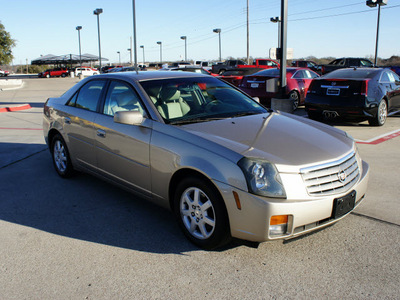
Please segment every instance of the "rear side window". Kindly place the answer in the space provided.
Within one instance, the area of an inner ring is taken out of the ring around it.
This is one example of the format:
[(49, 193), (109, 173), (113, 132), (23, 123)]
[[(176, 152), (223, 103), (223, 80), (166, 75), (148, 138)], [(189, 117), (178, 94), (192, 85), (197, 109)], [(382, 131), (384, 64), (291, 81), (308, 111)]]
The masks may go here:
[[(391, 82), (390, 78), (387, 72), (383, 72), (381, 76), (380, 82), (385, 83)], [(394, 83), (394, 80), (393, 81)]]
[(69, 102), (68, 105), (92, 111), (96, 111), (100, 96), (105, 85), (105, 81), (101, 80), (93, 80), (84, 85), (74, 96)]

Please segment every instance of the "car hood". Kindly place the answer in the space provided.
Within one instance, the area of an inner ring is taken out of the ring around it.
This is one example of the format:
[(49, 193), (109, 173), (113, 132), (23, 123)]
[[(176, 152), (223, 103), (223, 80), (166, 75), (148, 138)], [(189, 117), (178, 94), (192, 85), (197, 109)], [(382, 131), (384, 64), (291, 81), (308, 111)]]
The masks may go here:
[(225, 147), (246, 157), (263, 159), (275, 163), (280, 172), (298, 172), (301, 168), (336, 160), (346, 155), (353, 150), (354, 141), (342, 131), (321, 123), (287, 114), (273, 112), (269, 114), (264, 114), (186, 125), (180, 128)]

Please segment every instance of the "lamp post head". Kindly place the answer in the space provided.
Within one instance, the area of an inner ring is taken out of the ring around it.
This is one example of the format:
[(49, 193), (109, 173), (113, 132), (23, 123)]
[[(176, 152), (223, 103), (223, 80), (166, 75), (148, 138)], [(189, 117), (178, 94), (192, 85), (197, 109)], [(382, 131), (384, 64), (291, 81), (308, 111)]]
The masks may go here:
[(127, 51), (131, 51), (131, 48), (128, 48)]
[(271, 17), (270, 20), (271, 22), (276, 23), (281, 22), (281, 21), (280, 17)]
[(98, 8), (92, 12), (94, 13), (92, 14), (97, 15), (101, 15), (99, 14), (103, 13), (103, 9), (102, 8)]
[(140, 48), (144, 48), (144, 45), (140, 45)]
[(78, 31), (82, 29), (82, 26), (78, 26), (77, 25), (76, 30), (78, 30)]
[(160, 45), (163, 43), (161, 41), (157, 41), (157, 44)]
[(185, 40), (188, 38), (185, 36), (181, 36), (180, 39)]
[(213, 29), (213, 32), (218, 33), (222, 32), (221, 31), (221, 29), (219, 28), (215, 29)]
[(120, 54), (120, 51), (117, 51), (118, 54)]
[(377, 6), (377, 5), (381, 6), (382, 5), (387, 5), (387, 0), (367, 0), (366, 3), (366, 5), (372, 8)]

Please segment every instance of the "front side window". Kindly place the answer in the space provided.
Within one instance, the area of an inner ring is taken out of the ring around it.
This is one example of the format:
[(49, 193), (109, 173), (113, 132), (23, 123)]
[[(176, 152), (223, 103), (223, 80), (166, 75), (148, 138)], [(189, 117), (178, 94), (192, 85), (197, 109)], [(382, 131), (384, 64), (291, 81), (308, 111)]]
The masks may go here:
[(68, 105), (71, 106), (92, 111), (96, 111), (97, 107), (100, 97), (102, 91), (105, 85), (105, 81), (101, 80), (94, 80), (85, 84), (74, 96), (69, 102)]
[(113, 116), (118, 111), (140, 111), (143, 115), (143, 107), (135, 91), (127, 84), (123, 82), (117, 81), (112, 81), (109, 87), (104, 106), (103, 113), (107, 115)]

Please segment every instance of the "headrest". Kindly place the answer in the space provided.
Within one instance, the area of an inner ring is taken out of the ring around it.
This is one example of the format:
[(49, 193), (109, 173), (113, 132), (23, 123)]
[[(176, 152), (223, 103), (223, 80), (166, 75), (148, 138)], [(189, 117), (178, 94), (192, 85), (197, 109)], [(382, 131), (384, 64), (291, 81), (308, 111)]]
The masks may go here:
[(163, 102), (176, 100), (180, 98), (180, 92), (177, 87), (178, 86), (172, 85), (165, 85), (161, 87), (160, 96), (162, 102), (163, 100)]
[(117, 95), (117, 100), (118, 106), (122, 107), (131, 104), (133, 104), (134, 97), (133, 97), (132, 93), (128, 92), (124, 92)]

